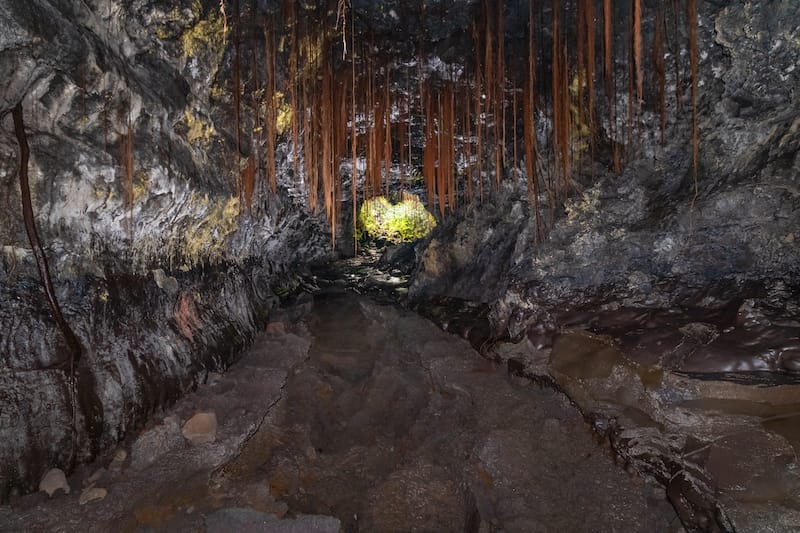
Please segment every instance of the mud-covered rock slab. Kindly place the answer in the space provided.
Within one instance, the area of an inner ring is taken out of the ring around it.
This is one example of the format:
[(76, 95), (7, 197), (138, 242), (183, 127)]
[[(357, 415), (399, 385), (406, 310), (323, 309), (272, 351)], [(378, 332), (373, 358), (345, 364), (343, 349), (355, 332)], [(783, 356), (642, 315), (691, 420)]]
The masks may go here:
[(797, 433), (787, 429), (800, 421), (800, 385), (790, 384), (767, 386), (702, 376), (681, 375), (655, 367), (647, 367), (627, 356), (610, 338), (579, 331), (569, 331), (557, 338), (551, 351), (549, 373), (558, 385), (595, 424), (595, 429), (611, 438), (616, 451), (643, 472), (663, 480), (684, 523), (689, 529), (716, 527), (731, 530), (750, 530), (759, 519), (762, 526), (778, 531), (797, 520), (800, 500), (800, 466), (796, 450), (800, 443)]

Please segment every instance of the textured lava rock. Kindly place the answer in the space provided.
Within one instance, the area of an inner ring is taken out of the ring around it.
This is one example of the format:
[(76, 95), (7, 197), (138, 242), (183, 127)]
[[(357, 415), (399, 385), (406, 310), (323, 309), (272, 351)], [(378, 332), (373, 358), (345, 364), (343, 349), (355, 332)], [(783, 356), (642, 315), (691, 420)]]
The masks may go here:
[[(283, 171), (277, 196), (258, 196), (249, 210), (242, 205), (238, 192), (239, 164), (231, 112), (230, 44), (217, 1), (183, 1), (166, 4), (149, 0), (130, 1), (14, 0), (0, 6), (0, 217), (0, 417), (0, 502), (14, 490), (33, 491), (44, 472), (54, 464), (67, 471), (117, 442), (144, 423), (148, 416), (203, 381), (207, 372), (227, 367), (262, 324), (278, 299), (270, 286), (291, 285), (290, 266), (329, 256), (328, 236), (320, 219), (309, 217)], [(83, 344), (84, 355), (74, 373), (74, 388), (66, 347), (49, 314), (22, 224), (17, 173), (17, 145), (7, 112), (21, 101), (31, 150), (30, 177), (36, 223), (48, 257), (56, 291), (65, 317)]]
[[(796, 245), (800, 223), (800, 92), (800, 29), (800, 6), (794, 1), (758, 3), (707, 2), (700, 5), (700, 158), (696, 194), (692, 172), (690, 132), (685, 105), (668, 99), (669, 131), (666, 146), (658, 146), (657, 120), (645, 110), (640, 155), (617, 177), (598, 169), (587, 187), (575, 193), (549, 227), (545, 242), (537, 243), (534, 216), (522, 192), (509, 187), (494, 199), (493, 211), (473, 211), (435, 230), (428, 243), (417, 246), (418, 264), (409, 293), (423, 311), (456, 296), (489, 303), (492, 338), (518, 341), (494, 351), (514, 372), (536, 377), (564, 390), (629, 465), (662, 481), (685, 527), (690, 531), (763, 529), (788, 530), (796, 520), (796, 459), (781, 463), (782, 474), (761, 464), (788, 455), (797, 436), (782, 421), (798, 396), (796, 367), (800, 250)], [(507, 225), (502, 238), (490, 237), (498, 223)], [(750, 488), (772, 497), (754, 501)], [(759, 457), (744, 468), (742, 454)], [(766, 402), (778, 413), (758, 410)], [(728, 436), (745, 428), (745, 435)], [(668, 73), (668, 86), (677, 81)]]
[[(643, 137), (643, 157), (630, 163), (619, 176), (606, 174), (568, 200), (563, 213), (557, 213), (544, 243), (536, 243), (535, 221), (523, 191), (510, 185), (495, 196), (489, 209), (475, 209), (435, 230), (429, 241), (418, 246), (418, 264), (409, 293), (417, 301), (439, 295), (493, 303), (492, 319), (495, 335), (519, 339), (539, 327), (550, 328), (564, 312), (614, 300), (617, 305), (663, 308), (681, 304), (712, 287), (729, 298), (766, 292), (781, 293), (777, 306), (796, 305), (795, 288), (800, 285), (800, 250), (795, 243), (800, 222), (800, 199), (797, 182), (800, 171), (800, 120), (797, 90), (800, 69), (794, 67), (800, 50), (797, 34), (800, 7), (790, 2), (775, 2), (775, 11), (759, 6), (705, 6), (701, 14), (700, 111), (701, 156), (696, 199), (692, 177), (690, 143), (686, 123), (675, 122), (667, 144), (662, 148)], [(736, 94), (765, 94), (746, 114), (734, 106), (718, 105)], [(756, 61), (767, 49), (774, 51), (775, 62)], [(793, 367), (792, 350), (787, 350), (786, 367)], [(769, 84), (769, 91), (758, 93), (763, 84)]]
[(166, 417), (162, 423), (142, 433), (133, 444), (131, 448), (131, 467), (135, 469), (145, 468), (167, 453), (177, 448), (185, 447), (185, 441), (182, 435), (179, 421), (174, 417)]
[(222, 533), (234, 529), (245, 532), (255, 532), (268, 530), (278, 533), (337, 533), (340, 529), (340, 521), (332, 517), (315, 515), (301, 515), (291, 519), (280, 519), (271, 514), (264, 513), (246, 508), (234, 508), (230, 509), (222, 509), (212, 514), (205, 519), (206, 531)]

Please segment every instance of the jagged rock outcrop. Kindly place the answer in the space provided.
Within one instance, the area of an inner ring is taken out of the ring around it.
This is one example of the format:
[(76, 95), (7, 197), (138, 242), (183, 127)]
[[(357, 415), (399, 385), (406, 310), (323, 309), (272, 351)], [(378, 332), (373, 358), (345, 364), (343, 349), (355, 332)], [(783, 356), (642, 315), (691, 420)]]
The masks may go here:
[[(440, 227), (418, 250), (421, 258), (410, 293), (424, 299), (434, 294), (495, 303), (496, 327), (516, 339), (534, 319), (533, 309), (575, 308), (600, 298), (615, 298), (633, 304), (665, 307), (711, 286), (728, 288), (730, 293), (744, 294), (748, 285), (796, 287), (800, 282), (800, 252), (796, 244), (800, 207), (800, 125), (797, 56), (800, 46), (797, 34), (800, 7), (788, 2), (774, 2), (775, 8), (708, 5), (701, 14), (701, 85), (699, 113), (701, 140), (697, 196), (693, 184), (689, 123), (675, 123), (665, 146), (659, 146), (656, 135), (642, 135), (642, 156), (630, 163), (618, 177), (608, 172), (574, 194), (552, 224), (543, 243), (537, 244), (535, 221), (523, 192), (510, 186), (492, 200), (492, 207), (468, 210), (464, 216)], [(517, 324), (523, 315), (531, 320)], [(768, 56), (769, 63), (754, 59)]]

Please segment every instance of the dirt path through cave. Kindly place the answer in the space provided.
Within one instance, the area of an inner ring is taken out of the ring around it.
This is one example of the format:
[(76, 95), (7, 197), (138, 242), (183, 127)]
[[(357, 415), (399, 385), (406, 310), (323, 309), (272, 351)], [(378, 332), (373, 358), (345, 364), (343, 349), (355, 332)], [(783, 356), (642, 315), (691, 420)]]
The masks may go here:
[[(244, 355), (241, 362), (182, 400), (166, 415), (184, 420), (197, 410), (214, 410), (220, 422), (216, 443), (189, 447), (176, 441), (163, 422), (143, 433), (138, 442), (151, 438), (147, 446), (131, 444), (131, 457), (120, 472), (107, 471), (99, 482), (109, 493), (104, 500), (79, 506), (77, 488), (92, 468), (69, 479), (74, 491), (69, 497), (59, 493), (51, 500), (40, 494), (22, 498), (13, 509), (0, 508), (0, 530), (255, 531), (429, 531), (668, 531), (677, 526), (675, 514), (660, 490), (626, 474), (591, 437), (581, 417), (562, 395), (511, 376), (482, 358), (463, 340), (448, 334), (413, 313), (347, 293), (317, 295), (312, 311), (301, 320), (291, 312)], [(152, 434), (168, 435), (152, 443)]]

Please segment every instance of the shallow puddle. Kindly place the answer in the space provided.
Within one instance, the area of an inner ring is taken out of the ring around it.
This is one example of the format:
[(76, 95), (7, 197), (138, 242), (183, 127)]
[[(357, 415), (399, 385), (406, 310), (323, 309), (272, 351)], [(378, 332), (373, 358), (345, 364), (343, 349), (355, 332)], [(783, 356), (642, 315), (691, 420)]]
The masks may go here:
[(774, 404), (767, 402), (759, 402), (747, 400), (708, 398), (683, 401), (681, 405), (686, 408), (720, 412), (724, 414), (743, 415), (760, 418), (762, 427), (768, 431), (783, 436), (793, 447), (796, 454), (800, 455), (800, 403)]

